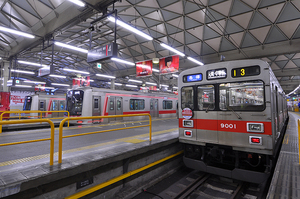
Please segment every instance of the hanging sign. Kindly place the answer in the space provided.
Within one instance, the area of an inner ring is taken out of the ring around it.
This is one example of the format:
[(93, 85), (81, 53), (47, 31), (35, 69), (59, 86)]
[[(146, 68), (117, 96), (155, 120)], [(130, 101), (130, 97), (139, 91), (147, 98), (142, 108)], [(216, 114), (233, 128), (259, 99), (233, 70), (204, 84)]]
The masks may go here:
[(117, 44), (115, 43), (111, 43), (104, 46), (102, 46), (96, 49), (90, 50), (88, 51), (87, 58), (87, 62), (90, 63), (104, 60), (108, 59), (112, 57), (117, 57)]

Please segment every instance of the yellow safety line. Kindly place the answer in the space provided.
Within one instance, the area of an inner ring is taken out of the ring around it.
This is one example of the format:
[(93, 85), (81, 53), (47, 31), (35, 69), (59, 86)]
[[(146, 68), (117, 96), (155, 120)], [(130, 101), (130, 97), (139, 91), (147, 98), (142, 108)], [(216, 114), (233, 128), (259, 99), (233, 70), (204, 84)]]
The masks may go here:
[(122, 180), (138, 173), (147, 169), (163, 162), (179, 155), (183, 153), (183, 151), (181, 151), (174, 154), (160, 160), (159, 160), (147, 165), (135, 170), (131, 171), (119, 176), (100, 184), (87, 189), (79, 192), (70, 196), (69, 196), (64, 199), (76, 199), (82, 197), (99, 190), (110, 185)]

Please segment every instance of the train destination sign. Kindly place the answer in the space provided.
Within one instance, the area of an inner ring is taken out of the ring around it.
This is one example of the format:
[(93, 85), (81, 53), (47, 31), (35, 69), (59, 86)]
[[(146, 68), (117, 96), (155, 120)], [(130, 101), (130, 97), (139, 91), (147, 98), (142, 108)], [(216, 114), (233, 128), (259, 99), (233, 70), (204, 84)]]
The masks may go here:
[(184, 108), (182, 111), (182, 116), (183, 118), (188, 120), (189, 119), (193, 117), (193, 113), (191, 109), (189, 108)]
[(207, 80), (220, 79), (222, 79), (227, 77), (227, 72), (226, 68), (222, 68), (224, 69), (220, 69), (208, 70), (206, 74), (207, 76)]
[(88, 63), (97, 62), (108, 59), (112, 57), (116, 57), (117, 55), (117, 44), (113, 42), (113, 43), (108, 44), (100, 47), (96, 49), (90, 50), (88, 51), (87, 60)]
[(253, 66), (237, 68), (232, 69), (231, 74), (231, 75), (233, 78), (238, 77), (252, 76), (259, 75), (260, 73), (260, 67), (258, 65), (254, 65), (256, 66)]
[(202, 75), (200, 72), (199, 74), (187, 75), (183, 77), (184, 80), (182, 81), (187, 82), (191, 82), (202, 81)]

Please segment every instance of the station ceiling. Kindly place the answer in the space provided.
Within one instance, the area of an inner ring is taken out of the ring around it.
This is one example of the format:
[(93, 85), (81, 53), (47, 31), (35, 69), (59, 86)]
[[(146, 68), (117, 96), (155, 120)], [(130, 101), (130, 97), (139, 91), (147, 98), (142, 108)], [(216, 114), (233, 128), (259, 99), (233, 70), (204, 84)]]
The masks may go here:
[[(52, 48), (53, 41), (58, 41), (88, 50), (91, 44), (91, 49), (113, 42), (115, 25), (106, 18), (95, 22), (103, 15), (103, 11), (108, 13), (116, 9), (119, 19), (153, 37), (155, 40), (149, 41), (117, 25), (116, 38), (118, 46), (118, 57), (127, 61), (134, 62), (169, 56), (175, 54), (160, 46), (159, 42), (165, 43), (205, 64), (219, 62), (221, 56), (225, 56), (225, 61), (240, 59), (262, 59), (269, 63), (286, 94), (294, 90), (300, 83), (300, 0), (127, 0), (117, 1), (112, 5), (113, 0), (84, 0), (86, 7), (80, 7), (68, 0), (0, 0), (0, 25), (36, 35), (35, 39), (30, 39), (0, 31), (0, 55), (3, 61), (12, 60), (12, 68), (37, 72), (39, 67), (18, 63), (17, 60), (29, 61), (49, 65), (53, 62), (56, 74), (67, 75), (66, 79), (48, 77), (37, 77), (37, 75), (24, 75), (12, 72), (12, 76), (37, 81), (44, 81), (51, 87), (51, 82), (71, 84), (76, 74), (61, 70), (67, 68), (90, 72), (90, 78), (94, 80), (90, 85), (98, 87), (108, 87), (108, 80), (94, 75), (98, 74), (104, 74), (117, 76), (115, 82), (127, 83), (128, 78), (135, 79), (135, 66), (126, 65), (108, 60), (102, 62), (102, 68), (98, 69), (95, 63), (87, 63), (87, 54), (56, 46)], [(173, 86), (177, 86), (177, 79), (169, 75), (160, 75), (154, 72), (152, 77), (145, 77), (141, 80)], [(180, 57), (180, 71), (198, 66), (184, 57)], [(154, 68), (159, 68), (155, 64)]]

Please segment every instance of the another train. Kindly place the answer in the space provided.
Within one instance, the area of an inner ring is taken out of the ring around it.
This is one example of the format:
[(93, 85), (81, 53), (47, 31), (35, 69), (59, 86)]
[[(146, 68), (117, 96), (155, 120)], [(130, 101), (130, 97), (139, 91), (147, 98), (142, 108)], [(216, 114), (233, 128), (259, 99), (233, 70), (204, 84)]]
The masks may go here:
[(186, 70), (181, 73), (178, 78), (179, 104), (179, 140), (184, 146), (184, 155), (183, 159), (186, 166), (198, 170), (231, 178), (254, 183), (263, 183), (269, 176), (275, 164), (286, 128), (288, 121), (288, 114), (286, 97), (268, 63), (261, 60), (242, 60), (238, 61), (221, 62), (197, 67)]
[[(149, 113), (153, 117), (176, 117), (177, 111), (178, 96), (172, 93), (149, 93), (128, 91), (89, 87), (83, 87), (74, 89), (67, 92), (66, 108), (70, 113), (71, 117), (99, 116), (120, 115), (136, 114)], [(104, 123), (119, 120), (146, 119), (148, 116), (139, 116), (134, 118), (129, 117), (89, 120), (80, 120), (82, 119), (75, 120), (75, 123), (80, 124), (103, 122)]]

